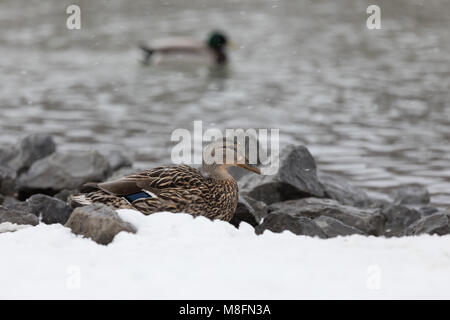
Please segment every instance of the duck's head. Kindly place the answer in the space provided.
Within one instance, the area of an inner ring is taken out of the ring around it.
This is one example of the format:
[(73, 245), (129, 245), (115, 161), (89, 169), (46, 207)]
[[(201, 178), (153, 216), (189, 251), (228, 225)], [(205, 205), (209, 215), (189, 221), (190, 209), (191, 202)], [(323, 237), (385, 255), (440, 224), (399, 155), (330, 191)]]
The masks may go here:
[(208, 47), (214, 50), (220, 51), (226, 48), (227, 44), (228, 44), (228, 40), (224, 33), (223, 33), (219, 31), (215, 31), (210, 34), (210, 35), (207, 41), (207, 43)]
[(223, 179), (229, 179), (231, 178), (226, 169), (233, 166), (238, 166), (240, 167), (258, 174), (261, 174), (261, 170), (254, 164), (250, 163), (245, 153), (245, 148), (236, 141), (232, 141), (231, 139), (223, 138), (224, 139), (219, 139), (213, 142), (206, 147), (203, 152), (203, 168), (208, 174), (214, 178)]

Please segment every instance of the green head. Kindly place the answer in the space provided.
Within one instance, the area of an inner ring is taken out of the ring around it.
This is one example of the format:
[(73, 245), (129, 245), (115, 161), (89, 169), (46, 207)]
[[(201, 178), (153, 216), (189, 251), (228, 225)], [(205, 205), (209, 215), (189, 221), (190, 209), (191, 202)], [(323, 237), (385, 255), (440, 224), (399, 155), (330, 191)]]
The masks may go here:
[(228, 41), (226, 36), (221, 32), (217, 31), (213, 32), (212, 32), (209, 37), (207, 43), (210, 48), (216, 50), (221, 50), (225, 48), (227, 44)]

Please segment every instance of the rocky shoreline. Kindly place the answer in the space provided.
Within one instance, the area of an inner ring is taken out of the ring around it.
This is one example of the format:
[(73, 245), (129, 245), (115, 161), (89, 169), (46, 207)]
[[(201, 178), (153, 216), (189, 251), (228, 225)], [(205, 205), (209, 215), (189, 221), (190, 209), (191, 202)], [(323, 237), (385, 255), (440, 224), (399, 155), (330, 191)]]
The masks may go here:
[[(420, 186), (406, 186), (393, 190), (390, 201), (370, 198), (364, 190), (353, 186), (343, 178), (321, 172), (317, 169), (315, 160), (306, 147), (291, 145), (282, 150), (280, 156), (280, 168), (277, 174), (272, 176), (245, 175), (239, 179), (240, 199), (235, 215), (230, 223), (237, 227), (242, 221), (254, 226), (256, 235), (268, 230), (275, 232), (291, 231), (295, 234), (325, 238), (357, 234), (364, 235), (394, 237), (428, 234), (450, 235), (450, 212), (445, 211), (429, 206), (430, 196), (427, 190)], [(0, 146), (0, 233), (18, 230), (26, 226), (35, 226), (40, 223), (51, 224), (58, 223), (69, 227), (73, 233), (88, 237), (101, 244), (109, 244), (119, 231), (136, 232), (136, 228), (121, 219), (115, 211), (102, 205), (94, 205), (73, 209), (67, 203), (67, 198), (72, 194), (76, 194), (84, 183), (92, 181), (103, 181), (133, 172), (131, 159), (119, 151), (104, 155), (96, 151), (59, 152), (52, 137), (40, 133), (23, 138), (18, 144)]]

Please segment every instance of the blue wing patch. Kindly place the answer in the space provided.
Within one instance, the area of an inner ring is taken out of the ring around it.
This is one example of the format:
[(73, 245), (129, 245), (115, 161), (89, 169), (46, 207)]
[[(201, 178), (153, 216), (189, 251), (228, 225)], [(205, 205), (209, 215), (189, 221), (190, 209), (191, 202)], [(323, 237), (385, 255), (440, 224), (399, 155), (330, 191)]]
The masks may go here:
[(135, 193), (124, 196), (124, 197), (127, 201), (131, 203), (139, 199), (151, 198), (151, 196), (145, 192), (142, 191), (142, 192)]

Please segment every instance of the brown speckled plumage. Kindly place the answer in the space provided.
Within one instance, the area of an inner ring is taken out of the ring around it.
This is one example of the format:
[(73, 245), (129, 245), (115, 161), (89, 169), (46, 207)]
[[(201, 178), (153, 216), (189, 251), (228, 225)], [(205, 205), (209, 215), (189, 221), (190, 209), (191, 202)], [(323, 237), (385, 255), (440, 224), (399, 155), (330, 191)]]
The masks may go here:
[[(220, 219), (226, 221), (230, 221), (234, 214), (238, 200), (238, 187), (236, 182), (226, 171), (227, 165), (203, 166), (203, 172), (186, 165), (159, 167), (132, 175), (127, 176), (119, 180), (97, 184), (90, 184), (97, 190), (77, 196), (72, 197), (71, 202), (76, 205), (80, 205), (92, 203), (102, 203), (117, 209), (135, 209), (147, 215), (152, 213), (164, 211), (189, 213), (195, 216), (201, 215), (213, 219)], [(143, 198), (130, 202), (123, 196), (143, 191), (152, 196)], [(258, 173), (258, 170), (248, 165), (239, 165)]]

